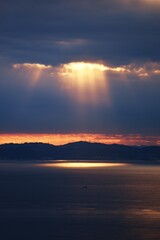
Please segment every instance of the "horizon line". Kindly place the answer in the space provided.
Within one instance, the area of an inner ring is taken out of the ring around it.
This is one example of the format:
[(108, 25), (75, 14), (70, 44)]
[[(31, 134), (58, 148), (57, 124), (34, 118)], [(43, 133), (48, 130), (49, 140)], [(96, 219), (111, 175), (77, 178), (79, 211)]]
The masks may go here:
[(107, 146), (116, 145), (130, 147), (160, 147), (160, 145), (131, 145), (116, 143), (106, 143), (98, 142), (82, 141), (76, 141), (74, 142), (69, 142), (64, 144), (56, 145), (51, 143), (43, 142), (28, 142), (16, 143), (12, 142), (4, 143), (1, 144), (0, 142), (0, 146), (5, 145), (19, 145), (36, 144), (49, 145), (57, 147), (59, 147), (71, 144), (82, 143), (97, 144), (105, 145)]
[(32, 143), (33, 142), (38, 142), (51, 144), (56, 146), (63, 145), (74, 142), (78, 142), (81, 141), (94, 143), (111, 144), (129, 145), (134, 146), (136, 145), (141, 146), (149, 146), (156, 145), (160, 146), (160, 136), (147, 136), (140, 134), (109, 134), (87, 133), (73, 133), (69, 134), (65, 133), (54, 133), (56, 134), (41, 133), (0, 133), (0, 144), (15, 143), (24, 143), (28, 142)]

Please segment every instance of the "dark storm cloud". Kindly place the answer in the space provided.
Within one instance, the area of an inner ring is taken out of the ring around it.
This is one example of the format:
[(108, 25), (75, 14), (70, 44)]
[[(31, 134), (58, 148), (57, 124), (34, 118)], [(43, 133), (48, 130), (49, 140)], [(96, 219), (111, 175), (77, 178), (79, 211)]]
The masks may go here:
[[(64, 62), (87, 59), (92, 60), (98, 59), (112, 62), (113, 64), (128, 63), (137, 60), (159, 60), (160, 43), (160, 20), (159, 7), (157, 7), (147, 4), (147, 0), (137, 1), (106, 1), (100, 0), (72, 1), (17, 1), (1, 0), (0, 15), (0, 33), (1, 31), (0, 44), (1, 54), (17, 62), (33, 62), (50, 63), (54, 64)], [(79, 45), (75, 48), (62, 47), (61, 45), (57, 45), (57, 41), (66, 41), (72, 45), (72, 40), (81, 39), (86, 40), (86, 44)]]

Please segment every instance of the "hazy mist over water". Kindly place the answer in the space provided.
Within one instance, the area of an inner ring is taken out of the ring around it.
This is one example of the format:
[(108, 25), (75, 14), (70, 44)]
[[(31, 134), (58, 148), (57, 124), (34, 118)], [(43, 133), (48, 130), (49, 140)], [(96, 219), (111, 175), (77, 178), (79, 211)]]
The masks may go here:
[(81, 166), (77, 167), (58, 167), (50, 162), (48, 166), (38, 162), (28, 162), (23, 163), (17, 162), (0, 162), (0, 240), (29, 240), (73, 240), (98, 240), (160, 240), (160, 234), (160, 166), (152, 165), (134, 165), (128, 164), (116, 166), (113, 165), (100, 167)]

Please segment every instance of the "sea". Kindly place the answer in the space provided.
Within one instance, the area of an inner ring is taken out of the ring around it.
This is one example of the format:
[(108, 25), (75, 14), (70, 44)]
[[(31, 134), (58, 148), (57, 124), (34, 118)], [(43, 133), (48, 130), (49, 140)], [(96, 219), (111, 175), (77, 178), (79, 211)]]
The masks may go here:
[(0, 161), (0, 240), (160, 240), (160, 164), (149, 164), (137, 162), (133, 164), (129, 163), (114, 163), (83, 161), (78, 162), (74, 161), (9, 161)]

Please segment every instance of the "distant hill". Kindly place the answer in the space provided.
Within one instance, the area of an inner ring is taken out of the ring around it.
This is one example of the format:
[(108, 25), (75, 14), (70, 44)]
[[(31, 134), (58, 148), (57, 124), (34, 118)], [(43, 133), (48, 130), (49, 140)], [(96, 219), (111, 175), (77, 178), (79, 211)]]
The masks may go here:
[(35, 143), (13, 144), (4, 144), (0, 145), (0, 160), (56, 160), (60, 159), (77, 160), (113, 160), (117, 161), (138, 160), (154, 161), (160, 160), (160, 146), (130, 146), (114, 144), (106, 145), (108, 144), (94, 143), (84, 142), (76, 142), (58, 146), (42, 143)]

